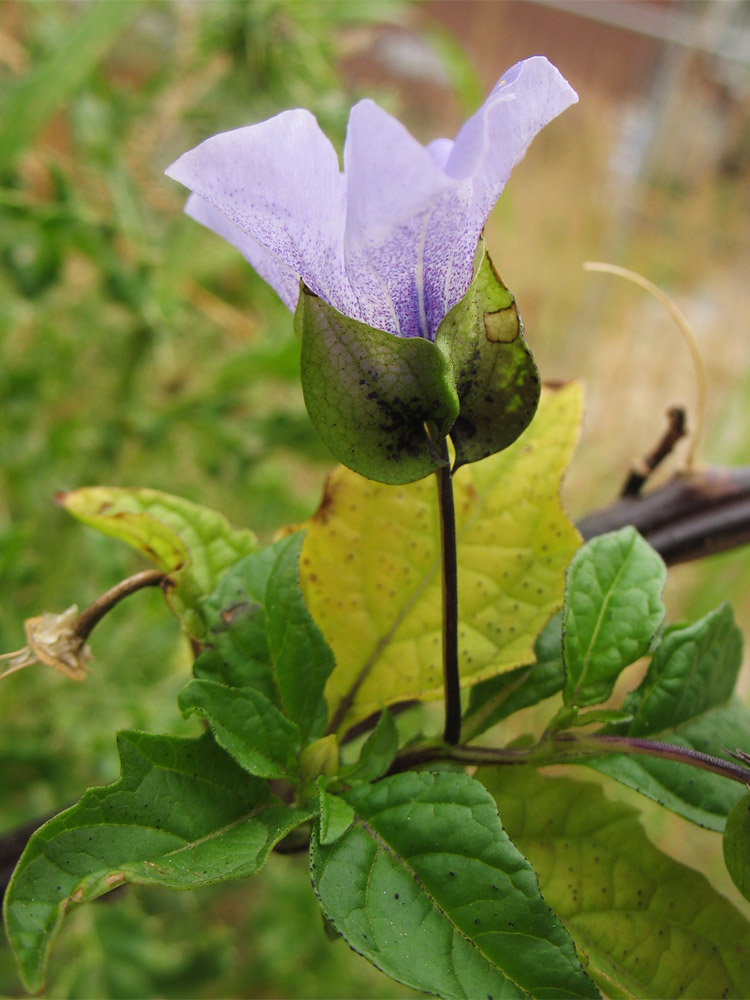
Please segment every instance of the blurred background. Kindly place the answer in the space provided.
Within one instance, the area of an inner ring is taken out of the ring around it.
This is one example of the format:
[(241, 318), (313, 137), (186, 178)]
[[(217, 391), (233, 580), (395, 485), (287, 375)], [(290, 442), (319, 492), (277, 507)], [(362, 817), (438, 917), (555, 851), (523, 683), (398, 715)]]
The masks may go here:
[[(750, 400), (750, 5), (746, 0), (569, 0), (431, 0), (417, 3), (368, 0), (215, 0), (211, 2), (5, 1), (0, 12), (0, 652), (21, 647), (25, 617), (87, 602), (143, 565), (132, 552), (70, 520), (53, 502), (54, 491), (98, 483), (160, 488), (216, 508), (268, 541), (278, 526), (314, 512), (331, 459), (308, 424), (298, 384), (297, 350), (288, 313), (231, 247), (182, 215), (183, 190), (162, 176), (172, 159), (210, 134), (261, 120), (289, 107), (308, 107), (341, 149), (350, 105), (367, 94), (402, 119), (420, 140), (453, 135), (507, 67), (531, 54), (546, 54), (577, 89), (581, 102), (545, 129), (514, 174), (488, 224), (487, 238), (497, 268), (516, 295), (533, 351), (545, 379), (583, 378), (587, 394), (586, 426), (564, 492), (574, 518), (614, 498), (633, 459), (648, 452), (662, 433), (668, 406), (682, 404), (695, 414), (696, 382), (687, 351), (663, 309), (633, 286), (581, 270), (584, 260), (603, 260), (633, 268), (667, 291), (689, 318), (701, 347), (709, 380), (708, 420), (699, 455), (708, 464), (750, 464), (747, 428)], [(253, 881), (191, 893), (130, 890), (69, 916), (53, 954), (48, 997), (409, 997), (340, 944), (326, 941), (301, 858), (277, 858)], [(118, 607), (93, 634), (94, 667), (86, 684), (74, 685), (40, 666), (12, 675), (0, 687), (0, 834), (75, 802), (86, 786), (113, 781), (118, 773), (113, 734), (118, 728), (195, 732), (174, 707), (190, 658), (159, 594), (143, 591)], [(750, 631), (750, 571), (746, 549), (673, 569), (667, 594), (671, 619), (701, 615), (729, 596), (747, 636)], [(728, 891), (717, 838), (645, 808), (648, 828)], [(0, 994), (22, 996), (7, 948), (0, 946)], [(661, 475), (685, 462), (683, 442)]]

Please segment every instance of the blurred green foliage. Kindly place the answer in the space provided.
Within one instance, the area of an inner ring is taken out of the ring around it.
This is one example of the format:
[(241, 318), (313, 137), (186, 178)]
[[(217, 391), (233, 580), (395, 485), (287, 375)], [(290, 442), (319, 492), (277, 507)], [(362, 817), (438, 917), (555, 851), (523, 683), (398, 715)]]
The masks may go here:
[[(215, 508), (268, 540), (279, 526), (312, 513), (332, 460), (308, 423), (299, 388), (297, 347), (289, 313), (234, 250), (181, 214), (185, 193), (161, 174), (176, 156), (212, 133), (263, 119), (287, 107), (308, 106), (339, 146), (355, 98), (336, 67), (342, 32), (401, 15), (400, 3), (287, 0), (139, 3), (114, 1), (85, 3), (37, 2), (5, 5), (0, 12), (0, 379), (0, 651), (23, 646), (25, 617), (87, 602), (144, 565), (127, 549), (82, 527), (53, 505), (54, 491), (98, 483), (161, 488)], [(66, 928), (46, 994), (51, 997), (252, 996), (408, 996), (325, 935), (302, 859), (283, 859), (253, 882), (178, 895), (136, 890), (77, 913)], [(199, 724), (180, 718), (174, 696), (188, 674), (189, 654), (159, 592), (147, 591), (119, 606), (95, 631), (92, 676), (76, 686), (40, 666), (9, 677), (0, 690), (0, 833), (65, 807), (88, 786), (116, 778), (115, 732), (119, 727), (194, 732)], [(0, 994), (23, 995), (4, 942), (0, 955)]]

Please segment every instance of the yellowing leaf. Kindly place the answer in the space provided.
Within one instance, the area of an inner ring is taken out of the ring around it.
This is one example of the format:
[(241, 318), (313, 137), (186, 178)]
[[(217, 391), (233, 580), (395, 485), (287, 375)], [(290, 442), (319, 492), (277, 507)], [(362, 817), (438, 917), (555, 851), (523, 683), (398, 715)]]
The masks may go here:
[[(436, 487), (432, 478), (403, 486), (388, 486), (366, 480), (341, 466), (330, 476), (320, 509), (306, 524), (299, 575), (307, 605), (335, 654), (337, 663), (325, 689), (335, 729), (349, 726), (387, 704), (413, 698), (436, 699), (442, 696), (441, 626), (441, 582)], [(581, 540), (559, 503), (559, 484), (577, 439), (581, 412), (581, 387), (573, 384), (544, 393), (537, 415), (528, 430), (509, 448), (480, 462), (459, 469), (454, 480), (458, 543), (460, 681), (464, 687), (532, 660), (534, 640), (548, 619), (562, 605), (565, 571)]]
[(167, 598), (188, 634), (199, 638), (204, 630), (198, 609), (201, 599), (212, 591), (221, 575), (239, 559), (257, 550), (257, 540), (251, 531), (234, 529), (221, 514), (178, 497), (155, 490), (106, 487), (90, 487), (56, 495), (57, 502), (78, 519), (101, 532), (119, 539), (139, 551), (170, 576), (174, 585), (167, 593)]
[(666, 998), (747, 998), (750, 994), (750, 924), (704, 877), (658, 850), (647, 838), (635, 810), (627, 804), (608, 800), (602, 789), (593, 784), (560, 777), (544, 777), (530, 768), (484, 768), (476, 776), (494, 796), (507, 834), (535, 867), (543, 894), (586, 957), (586, 969), (607, 996), (662, 1000)]

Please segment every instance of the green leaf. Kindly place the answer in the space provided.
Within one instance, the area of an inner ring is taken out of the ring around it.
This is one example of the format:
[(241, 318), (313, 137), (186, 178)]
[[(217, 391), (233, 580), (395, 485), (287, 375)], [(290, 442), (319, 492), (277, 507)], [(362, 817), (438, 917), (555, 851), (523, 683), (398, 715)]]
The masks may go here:
[(566, 672), (564, 699), (566, 704), (583, 707), (600, 703), (610, 695), (616, 680), (622, 670), (645, 654), (665, 612), (661, 597), (666, 577), (666, 568), (660, 557), (632, 526), (593, 539), (580, 549), (572, 561), (568, 573), (563, 614), (563, 656)]
[(272, 548), (276, 558), (265, 592), (265, 600), (269, 642), (284, 712), (297, 723), (304, 738), (321, 735), (327, 722), (327, 708), (324, 696), (325, 683), (334, 667), (333, 654), (305, 605), (300, 588), (299, 575), (300, 553), (304, 538), (303, 533), (297, 533), (276, 543)]
[(581, 727), (593, 724), (597, 724), (606, 723), (610, 725), (616, 724), (629, 723), (633, 717), (627, 710), (619, 709), (594, 708), (590, 710), (579, 714), (576, 712), (575, 716), (569, 721), (568, 725), (572, 727)]
[[(642, 682), (627, 698), (623, 708), (634, 716), (629, 724), (609, 725), (606, 731), (633, 736), (647, 736), (720, 756), (725, 748), (746, 745), (750, 731), (750, 711), (738, 702), (730, 703), (742, 659), (742, 636), (734, 621), (731, 608), (724, 604), (693, 624), (672, 627), (665, 632)], [(695, 823), (719, 831), (723, 830), (726, 817), (742, 794), (741, 786), (706, 771), (651, 757), (618, 754), (585, 762), (591, 766), (638, 790)]]
[[(426, 481), (399, 487), (374, 484), (341, 467), (330, 476), (319, 511), (307, 523), (300, 564), (301, 586), (309, 609), (335, 654), (336, 666), (325, 688), (333, 725), (338, 732), (400, 700), (442, 698), (440, 542), (435, 483)], [(459, 603), (459, 663), (462, 687), (531, 662), (538, 632), (561, 605), (565, 571), (580, 539), (559, 503), (559, 483), (577, 438), (581, 404), (580, 387), (569, 385), (555, 391), (545, 391), (535, 421), (517, 442), (491, 458), (460, 468), (455, 477)]]
[(375, 728), (363, 745), (358, 760), (352, 764), (341, 769), (340, 776), (349, 783), (358, 782), (371, 782), (382, 776), (388, 769), (396, 756), (399, 740), (398, 730), (390, 711), (384, 709)]
[(654, 654), (647, 673), (639, 687), (629, 695), (624, 708), (633, 713), (633, 721), (627, 729), (628, 735), (643, 736), (670, 730), (710, 709), (726, 703), (732, 695), (742, 661), (742, 634), (734, 622), (732, 610), (728, 604), (724, 604), (693, 624), (671, 628), (666, 632)]
[(303, 743), (320, 736), (325, 729), (328, 714), (323, 690), (335, 663), (331, 651), (305, 605), (298, 580), (298, 564), (303, 535), (295, 533), (237, 563), (225, 574), (216, 590), (205, 602), (204, 613), (208, 628), (206, 652), (195, 662), (196, 677), (221, 682), (234, 688), (254, 688), (295, 723)]
[(248, 773), (264, 778), (289, 777), (297, 773), (299, 764), (300, 736), (298, 727), (261, 693), (251, 688), (235, 688), (212, 680), (197, 679), (188, 683), (179, 694), (178, 703), (181, 710), (186, 716), (196, 712), (208, 721), (216, 742), (234, 758)]
[(301, 382), (307, 410), (320, 437), (341, 462), (365, 477), (384, 483), (403, 484), (423, 478), (444, 464), (426, 430), (425, 423), (434, 424), (440, 439), (446, 435), (459, 411), (447, 361), (433, 343), (423, 338), (402, 338), (344, 316), (302, 286), (295, 316), (295, 327), (301, 339)]
[(318, 778), (318, 787), (320, 811), (319, 824), (319, 840), (322, 845), (327, 846), (340, 839), (350, 827), (354, 819), (354, 809), (342, 798), (329, 792), (325, 789), (324, 778)]
[(478, 775), (495, 797), (507, 831), (539, 872), (540, 888), (588, 959), (587, 969), (607, 995), (653, 998), (747, 997), (750, 993), (750, 925), (702, 876), (658, 851), (647, 839), (632, 807), (608, 800), (596, 785), (558, 778), (543, 778), (529, 768), (481, 770)]
[(505, 835), (494, 804), (484, 788), (462, 772), (408, 772), (349, 791), (345, 797), (355, 812), (354, 824), (333, 845), (324, 845), (314, 833), (311, 849), (313, 881), (324, 912), (353, 948), (395, 979), (415, 989), (449, 998), (500, 997), (597, 997), (597, 992), (581, 967), (569, 938), (539, 893), (535, 872)]
[(216, 512), (183, 499), (156, 490), (107, 487), (90, 487), (56, 495), (56, 499), (69, 513), (96, 530), (119, 539), (139, 551), (169, 576), (173, 586), (166, 591), (167, 600), (187, 632), (195, 638), (201, 638), (205, 631), (201, 610), (204, 597), (212, 591), (225, 571), (241, 558), (257, 549), (257, 540), (251, 531), (234, 529), (224, 517)]
[(473, 686), (462, 725), (462, 740), (468, 742), (516, 712), (536, 704), (562, 690), (565, 677), (562, 659), (562, 615), (558, 613), (552, 617), (540, 634), (534, 646), (536, 662), (496, 676)]
[(95, 69), (104, 54), (138, 12), (138, 5), (121, 0), (114, 2), (95, 4), (81, 9), (65, 34), (56, 38), (47, 55), (37, 62), (33, 71), (24, 76), (13, 89), (5, 85), (8, 92), (0, 119), (0, 171), (11, 164), (58, 109), (66, 105)]
[(51, 943), (67, 908), (95, 898), (124, 882), (187, 888), (255, 874), (264, 864), (273, 846), (297, 826), (312, 817), (312, 811), (293, 809), (269, 795), (267, 784), (248, 775), (205, 734), (197, 740), (130, 732), (118, 734), (122, 776), (114, 785), (87, 790), (79, 803), (48, 822), (31, 838), (12, 878), (4, 901), (6, 927), (27, 989), (35, 992), (42, 988), (44, 968)]
[(222, 579), (216, 589), (205, 601), (204, 614), (207, 625), (204, 650), (193, 664), (195, 677), (219, 681), (233, 687), (251, 687), (263, 693), (271, 702), (280, 707), (280, 697), (272, 663), (265, 606), (265, 590), (274, 559), (270, 549), (264, 549), (252, 556), (240, 561)]
[(481, 260), (473, 281), (466, 295), (445, 317), (436, 334), (436, 345), (450, 360), (460, 408), (459, 413), (450, 431), (456, 454), (455, 467), (485, 458), (505, 448), (518, 438), (532, 420), (540, 398), (540, 379), (535, 362), (523, 337), (522, 326), (514, 298), (495, 271), (485, 246), (480, 243)]
[[(720, 832), (724, 829), (726, 818), (743, 793), (742, 785), (701, 769), (645, 755), (614, 754), (595, 758), (586, 758), (583, 763), (633, 788), (678, 814), (700, 826)], [(747, 746), (750, 729), (750, 709), (737, 699), (718, 707), (672, 729), (666, 729), (658, 734), (660, 740), (720, 756), (726, 748)]]
[(736, 804), (730, 813), (727, 819), (723, 842), (724, 857), (727, 869), (734, 883), (746, 899), (750, 900), (750, 794), (745, 794)]

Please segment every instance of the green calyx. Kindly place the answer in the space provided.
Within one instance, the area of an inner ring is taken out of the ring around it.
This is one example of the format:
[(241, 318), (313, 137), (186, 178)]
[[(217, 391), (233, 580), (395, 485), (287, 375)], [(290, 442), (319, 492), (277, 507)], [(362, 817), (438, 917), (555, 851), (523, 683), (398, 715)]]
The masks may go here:
[(343, 464), (367, 478), (389, 484), (403, 484), (423, 478), (445, 464), (435, 443), (450, 434), (455, 450), (455, 467), (489, 456), (511, 444), (530, 423), (538, 402), (540, 386), (538, 371), (522, 335), (522, 327), (513, 297), (496, 274), (484, 245), (480, 244), (478, 269), (466, 295), (444, 318), (433, 342), (420, 338), (401, 338), (342, 315), (303, 286), (295, 315), (295, 328), (301, 340), (301, 378), (305, 402), (312, 422), (322, 439)]
[(303, 286), (295, 315), (295, 327), (301, 339), (301, 378), (306, 407), (317, 432), (339, 461), (367, 478), (390, 484), (403, 484), (423, 478), (443, 464), (425, 425), (434, 424), (439, 439), (448, 433), (460, 408), (447, 361), (432, 342), (418, 338), (404, 339), (342, 315)]
[(455, 467), (480, 460), (505, 449), (517, 439), (530, 423), (536, 411), (540, 394), (540, 377), (532, 355), (523, 337), (523, 327), (514, 298), (497, 274), (484, 244), (480, 243), (479, 260), (474, 279), (463, 299), (454, 306), (441, 323), (436, 335), (436, 345), (449, 361), (460, 408), (450, 433), (455, 450)]

